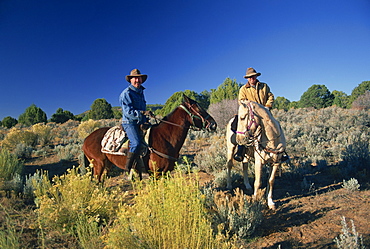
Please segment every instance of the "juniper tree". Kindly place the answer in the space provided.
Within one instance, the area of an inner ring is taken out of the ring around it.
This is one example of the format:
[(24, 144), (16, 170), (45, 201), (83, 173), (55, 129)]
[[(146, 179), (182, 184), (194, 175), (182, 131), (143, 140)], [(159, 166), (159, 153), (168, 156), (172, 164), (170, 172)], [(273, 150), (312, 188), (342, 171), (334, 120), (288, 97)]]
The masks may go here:
[(33, 125), (37, 123), (45, 123), (47, 122), (47, 118), (46, 114), (42, 109), (38, 107), (34, 104), (31, 105), (31, 106), (26, 109), (24, 113), (19, 116), (18, 121), (18, 122), (27, 126), (29, 126)]

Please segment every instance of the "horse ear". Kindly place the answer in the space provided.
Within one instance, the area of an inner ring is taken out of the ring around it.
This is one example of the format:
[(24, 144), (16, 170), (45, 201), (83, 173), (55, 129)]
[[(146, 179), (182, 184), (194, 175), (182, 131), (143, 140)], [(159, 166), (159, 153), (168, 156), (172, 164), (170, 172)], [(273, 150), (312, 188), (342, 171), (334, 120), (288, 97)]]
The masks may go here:
[(183, 93), (183, 97), (182, 95), (183, 99), (183, 102), (190, 102), (189, 98)]
[(238, 102), (242, 105), (245, 106), (246, 106), (248, 102), (248, 100), (243, 99)]

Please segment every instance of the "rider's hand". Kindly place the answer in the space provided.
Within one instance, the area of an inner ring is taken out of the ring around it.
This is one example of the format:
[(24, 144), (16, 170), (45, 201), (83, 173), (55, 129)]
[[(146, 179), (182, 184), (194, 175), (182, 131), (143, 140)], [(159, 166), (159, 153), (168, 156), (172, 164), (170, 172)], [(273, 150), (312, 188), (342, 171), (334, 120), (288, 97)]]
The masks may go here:
[(148, 111), (141, 111), (141, 112), (143, 115), (153, 117), (154, 115), (150, 110)]

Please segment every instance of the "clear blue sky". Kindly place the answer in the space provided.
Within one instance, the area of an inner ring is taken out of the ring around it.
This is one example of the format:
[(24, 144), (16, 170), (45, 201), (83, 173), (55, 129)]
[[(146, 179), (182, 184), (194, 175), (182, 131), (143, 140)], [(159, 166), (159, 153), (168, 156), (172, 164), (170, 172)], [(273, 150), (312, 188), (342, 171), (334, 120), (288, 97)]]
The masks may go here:
[(70, 111), (76, 115), (88, 110), (95, 99), (104, 98), (113, 106), (118, 106), (118, 95), (128, 85), (124, 77), (135, 67), (148, 75), (145, 93), (148, 104), (163, 104), (173, 93), (187, 89), (200, 92), (217, 88), (228, 76), (240, 83), (245, 83), (243, 76), (249, 66), (262, 73), (258, 80), (268, 83), (275, 97), (282, 96), (294, 102), (313, 84), (325, 84), (330, 91), (339, 90), (348, 94), (363, 81), (370, 80), (370, 0), (364, 0), (289, 0), (285, 1), (273, 0), (167, 0), (163, 1), (139, 0), (0, 0), (0, 120), (7, 116), (18, 118), (32, 103), (46, 112), (48, 119), (59, 108)]

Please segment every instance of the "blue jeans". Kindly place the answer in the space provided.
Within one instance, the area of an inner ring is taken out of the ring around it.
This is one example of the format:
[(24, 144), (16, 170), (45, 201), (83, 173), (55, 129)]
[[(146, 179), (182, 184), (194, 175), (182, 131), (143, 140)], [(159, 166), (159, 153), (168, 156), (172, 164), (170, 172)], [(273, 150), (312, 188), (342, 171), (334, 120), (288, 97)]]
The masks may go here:
[(135, 124), (122, 124), (122, 126), (126, 133), (130, 141), (130, 147), (129, 151), (135, 153), (139, 153), (141, 145), (141, 139), (142, 141), (141, 133), (139, 127), (139, 125)]

